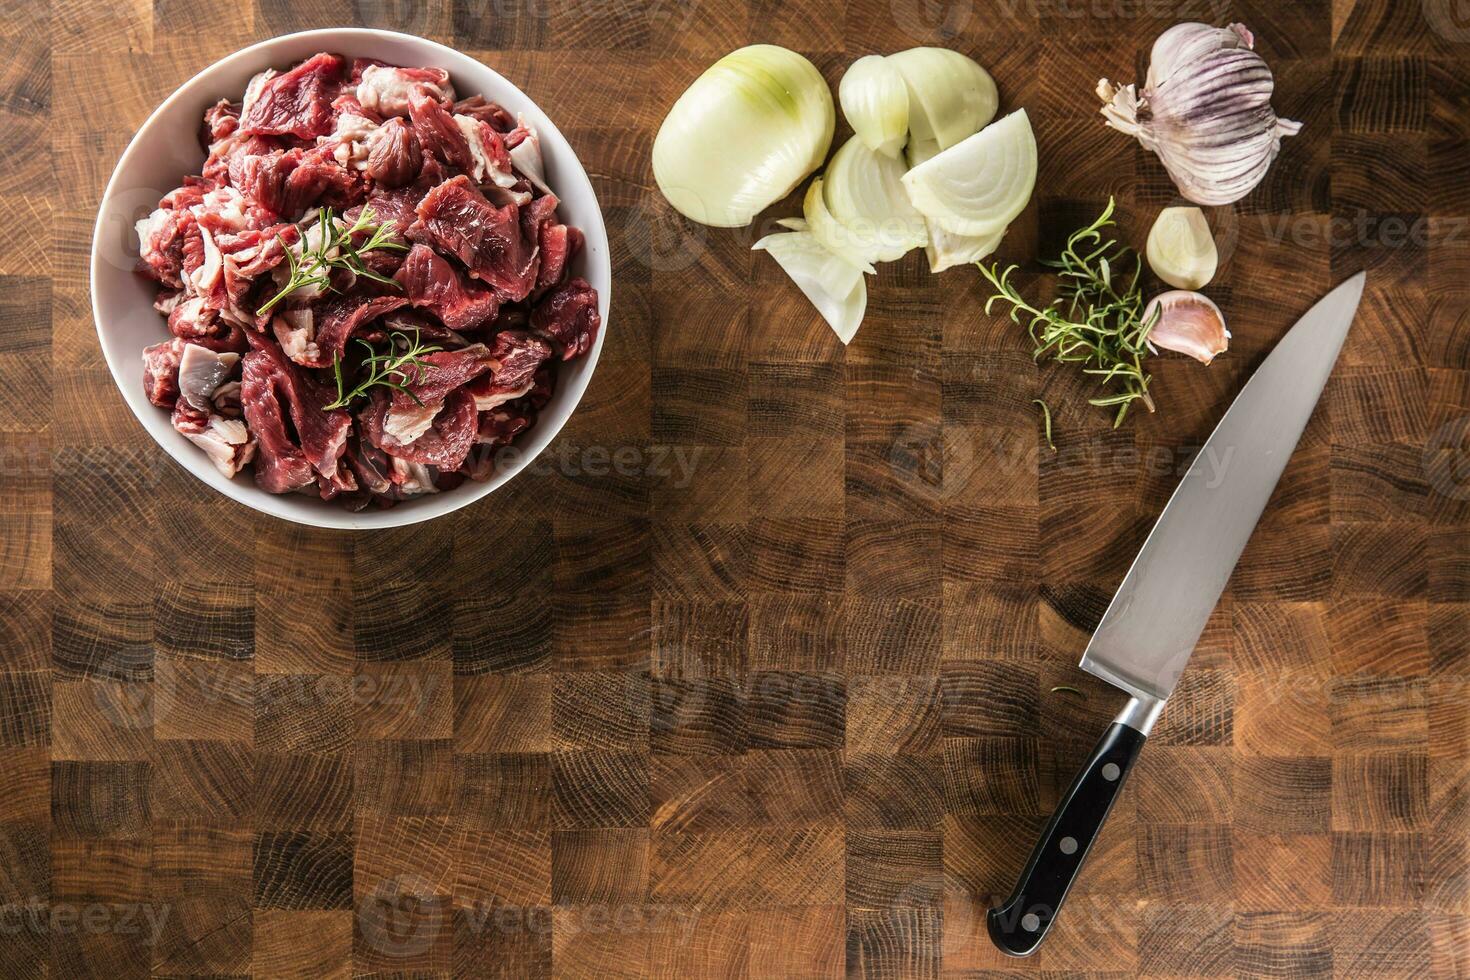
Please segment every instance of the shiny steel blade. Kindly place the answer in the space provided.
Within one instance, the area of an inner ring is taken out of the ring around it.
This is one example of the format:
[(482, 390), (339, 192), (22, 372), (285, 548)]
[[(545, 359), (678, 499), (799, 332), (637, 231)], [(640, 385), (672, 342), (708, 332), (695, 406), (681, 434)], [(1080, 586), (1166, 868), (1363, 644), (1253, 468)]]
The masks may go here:
[(1138, 697), (1163, 700), (1171, 694), (1314, 409), (1351, 324), (1363, 292), (1365, 277), (1361, 272), (1321, 299), (1285, 336), (1248, 381), (1193, 462), (1142, 547), (1084, 653), (1081, 668)]

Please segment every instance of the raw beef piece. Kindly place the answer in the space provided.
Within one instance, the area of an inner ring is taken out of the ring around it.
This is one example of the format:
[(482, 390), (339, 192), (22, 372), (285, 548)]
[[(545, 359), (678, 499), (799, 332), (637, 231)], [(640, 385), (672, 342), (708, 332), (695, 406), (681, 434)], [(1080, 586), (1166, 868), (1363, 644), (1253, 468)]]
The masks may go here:
[(389, 188), (400, 187), (409, 183), (417, 177), (422, 160), (422, 151), (416, 135), (410, 125), (400, 118), (394, 117), (373, 132), (367, 142), (367, 156), (363, 169), (368, 177)]
[(214, 393), (233, 371), (240, 361), (240, 354), (231, 352), (218, 353), (196, 344), (186, 343), (178, 364), (178, 377), (179, 399), (198, 411), (207, 411), (211, 406)]
[(388, 493), (392, 485), (390, 459), (384, 452), (376, 447), (364, 444), (359, 437), (353, 436), (349, 441), (345, 457), (361, 488), (372, 494), (381, 495)]
[(333, 101), (337, 94), (345, 67), (342, 57), (320, 52), (285, 73), (256, 76), (247, 89), (238, 132), (247, 135), (292, 135), (305, 140), (325, 135), (333, 130)]
[(283, 218), (294, 214), (301, 209), (288, 187), (288, 181), (293, 171), (300, 165), (303, 151), (298, 148), (287, 151), (275, 150), (261, 154), (241, 154), (230, 163), (230, 180), (246, 196)]
[(455, 96), (447, 71), (435, 68), (408, 68), (374, 65), (368, 65), (362, 68), (356, 91), (357, 100), (362, 107), (385, 116), (403, 116), (409, 114), (411, 97), (418, 96), (441, 102), (452, 102)]
[(536, 280), (537, 248), (525, 242), (515, 206), (496, 209), (471, 183), (468, 177), (460, 175), (436, 187), (427, 194), (416, 209), (419, 219), (438, 250), (454, 256), (464, 263), (471, 275), (488, 283), (507, 301), (520, 301), (528, 295)]
[(287, 180), (287, 193), (297, 210), (319, 203), (342, 209), (349, 208), (362, 203), (367, 198), (368, 188), (360, 172), (341, 166), (332, 154), (332, 146), (322, 146), (304, 153), (300, 164), (290, 174)]
[[(369, 406), (358, 416), (363, 439), (394, 457), (409, 462), (433, 466), (443, 470), (455, 470), (463, 463), (473, 444), (477, 432), (475, 399), (462, 389), (451, 390), (442, 402), (427, 403), (422, 411), (428, 415), (428, 423), (416, 427), (411, 439), (401, 440), (390, 431), (394, 409), (389, 398), (383, 395), (380, 388)], [(394, 392), (395, 400), (400, 393)]]
[(466, 278), (449, 262), (423, 244), (415, 244), (394, 277), (413, 306), (429, 310), (453, 331), (473, 330), (493, 320), (500, 305), (492, 290)]
[(540, 338), (520, 331), (503, 331), (496, 336), (490, 355), (493, 363), (489, 373), (472, 381), (466, 388), (475, 396), (477, 408), (484, 412), (530, 393), (537, 372), (541, 365), (552, 357), (552, 350), (549, 344)]
[[(334, 397), (326, 389), (300, 372), (272, 341), (263, 339), (252, 339), (254, 349), (243, 359), (241, 396), (244, 416), (259, 441), (258, 459), (255, 469), (258, 484), (271, 492), (298, 490), (314, 484), (318, 475), (328, 482), (324, 490), (332, 492), (356, 489), (350, 471), (340, 466), (351, 424), (351, 416), (345, 410), (324, 408)], [(283, 400), (300, 442), (299, 446), (289, 437), (281, 404)]]
[(169, 287), (182, 288), (185, 242), (196, 220), (188, 210), (165, 209), (161, 207), (137, 222), (136, 229), (140, 241), (139, 272)]
[(438, 102), (419, 93), (411, 98), (409, 112), (413, 129), (424, 151), (432, 155), (450, 167), (462, 171), (471, 171), (474, 165), (474, 158), (464, 131), (449, 112)]
[(575, 278), (553, 290), (540, 300), (531, 316), (531, 329), (550, 339), (558, 349), (564, 361), (586, 353), (594, 343), (601, 321), (596, 291), (583, 279)]
[(174, 428), (203, 451), (218, 471), (228, 478), (233, 478), (243, 466), (254, 458), (258, 445), (244, 422), (214, 414), (206, 408), (198, 408), (180, 399), (174, 409), (171, 419)]
[(519, 212), (522, 230), (527, 239), (537, 241), (540, 258), (536, 287), (540, 291), (559, 284), (565, 276), (568, 263), (581, 243), (580, 233), (573, 237), (571, 228), (561, 223), (556, 211), (559, 201), (554, 195), (548, 193), (537, 198)]
[(394, 295), (372, 296), (356, 293), (335, 295), (316, 306), (315, 312), (318, 359), (315, 363), (303, 362), (312, 367), (331, 367), (337, 357), (343, 354), (352, 335), (370, 321), (408, 304), (407, 298)]
[(392, 406), (395, 410), (406, 410), (420, 402), (427, 404), (442, 401), (448, 393), (463, 386), (480, 375), (495, 368), (496, 364), (491, 351), (484, 344), (475, 344), (458, 350), (437, 352), (426, 355), (420, 359), (423, 363), (413, 374), (404, 386), (408, 391), (393, 391)]
[(201, 146), (207, 151), (211, 145), (234, 133), (238, 126), (240, 106), (226, 99), (222, 99), (205, 112), (200, 135)]
[[(418, 222), (416, 208), (428, 191), (448, 177), (447, 173), (437, 159), (425, 154), (421, 158), (420, 170), (417, 180), (409, 185), (393, 189), (375, 189), (367, 201), (378, 221), (393, 221), (400, 238), (416, 240), (415, 235), (421, 234), (427, 238), (421, 227), (416, 231), (415, 226)], [(357, 215), (348, 213), (348, 220), (354, 219)]]
[(463, 168), (476, 184), (492, 183), (500, 188), (506, 189), (514, 187), (519, 179), (513, 174), (510, 156), (500, 135), (488, 124), (472, 116), (457, 115), (451, 117), (464, 135), (470, 158), (470, 166)]
[(476, 435), (471, 451), (461, 466), (460, 471), (476, 481), (485, 481), (492, 477), (496, 469), (496, 450), (511, 444), (515, 437), (530, 426), (531, 419), (509, 408), (497, 408), (490, 411), (482, 411), (479, 416)]
[(516, 128), (516, 120), (502, 106), (487, 100), (481, 95), (473, 95), (455, 103), (452, 108), (453, 114), (473, 116), (487, 123), (500, 133), (507, 134)]
[(146, 348), (142, 355), (144, 366), (144, 389), (149, 402), (159, 408), (172, 408), (179, 397), (178, 374), (185, 341), (179, 338), (172, 339)]

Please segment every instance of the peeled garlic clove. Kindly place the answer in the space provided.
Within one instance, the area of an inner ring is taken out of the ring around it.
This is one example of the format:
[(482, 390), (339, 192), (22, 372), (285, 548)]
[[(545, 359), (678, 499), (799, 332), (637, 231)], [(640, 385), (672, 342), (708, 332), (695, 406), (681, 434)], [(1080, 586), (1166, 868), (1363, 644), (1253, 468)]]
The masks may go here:
[(1227, 349), (1230, 336), (1223, 315), (1215, 303), (1200, 293), (1184, 290), (1176, 290), (1163, 293), (1153, 298), (1144, 310), (1144, 322), (1153, 322), (1146, 339), (1151, 348), (1162, 348), (1185, 354), (1207, 364)]
[(1145, 251), (1150, 267), (1161, 280), (1182, 290), (1198, 290), (1213, 280), (1218, 264), (1218, 251), (1203, 212), (1198, 207), (1171, 207), (1163, 210), (1155, 221), (1147, 240)]

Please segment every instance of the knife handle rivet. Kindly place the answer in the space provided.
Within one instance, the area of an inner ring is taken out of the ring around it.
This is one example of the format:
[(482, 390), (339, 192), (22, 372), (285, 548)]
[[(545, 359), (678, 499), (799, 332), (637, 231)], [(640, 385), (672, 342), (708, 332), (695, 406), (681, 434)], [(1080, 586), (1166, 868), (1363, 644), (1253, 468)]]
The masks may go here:
[(1059, 841), (1059, 849), (1065, 855), (1070, 855), (1075, 853), (1078, 847), (1078, 842), (1074, 837), (1066, 836)]
[(1101, 772), (1102, 777), (1107, 781), (1111, 782), (1115, 781), (1119, 778), (1121, 771), (1118, 765), (1114, 763), (1107, 763), (1102, 767)]
[(1021, 920), (1021, 925), (1024, 930), (1028, 932), (1034, 932), (1038, 930), (1040, 923), (1039, 917), (1033, 913), (1026, 913)]

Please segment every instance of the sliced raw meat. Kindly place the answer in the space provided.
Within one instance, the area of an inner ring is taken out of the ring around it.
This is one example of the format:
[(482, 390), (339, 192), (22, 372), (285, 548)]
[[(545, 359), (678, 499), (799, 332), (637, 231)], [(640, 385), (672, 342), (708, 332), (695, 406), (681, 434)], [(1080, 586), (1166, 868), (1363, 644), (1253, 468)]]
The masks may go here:
[(449, 328), (456, 331), (474, 330), (494, 320), (500, 304), (492, 290), (466, 278), (449, 262), (424, 245), (417, 244), (412, 247), (395, 277), (412, 306), (428, 309)]
[(227, 478), (233, 478), (245, 464), (249, 463), (255, 456), (257, 444), (246, 424), (241, 420), (222, 417), (209, 411), (208, 407), (198, 408), (181, 399), (175, 407), (171, 420), (176, 430), (204, 452), (216, 469)]
[[(260, 443), (258, 457), (278, 461), (279, 465), (271, 465), (271, 481), (285, 483), (290, 491), (313, 484), (318, 474), (338, 490), (356, 489), (349, 472), (340, 466), (352, 420), (344, 409), (325, 409), (333, 397), (327, 389), (306, 376), (271, 341), (259, 340), (243, 361), (241, 398), (245, 417)], [(285, 427), (281, 404), (284, 400), (300, 443), (292, 442)], [(298, 460), (308, 464), (304, 474)], [(257, 464), (257, 480), (262, 468)]]
[(343, 75), (344, 61), (337, 55), (320, 52), (284, 74), (267, 73), (266, 77), (257, 76), (247, 89), (238, 132), (247, 135), (291, 135), (305, 140), (325, 135), (333, 130), (333, 102)]
[(513, 188), (519, 179), (513, 174), (510, 156), (500, 135), (488, 124), (472, 116), (464, 115), (454, 115), (453, 120), (463, 133), (470, 156), (470, 166), (463, 168), (476, 184), (492, 183), (501, 188)]
[(465, 461), (477, 433), (476, 411), (473, 397), (463, 390), (452, 390), (444, 400), (428, 426), (408, 441), (401, 441), (393, 436), (389, 429), (391, 414), (390, 399), (378, 393), (359, 417), (363, 438), (391, 456), (410, 462), (428, 465), (447, 470), (455, 470)]
[(451, 114), (438, 102), (426, 96), (418, 95), (411, 98), (409, 111), (413, 129), (424, 151), (432, 155), (450, 167), (463, 171), (469, 171), (474, 163), (470, 147), (464, 132)]
[(460, 175), (433, 188), (418, 205), (417, 215), (438, 251), (450, 254), (462, 261), (471, 275), (488, 283), (507, 301), (523, 300), (535, 284), (537, 248), (525, 241), (515, 206), (496, 208), (470, 183), (468, 176)]
[(471, 381), (467, 388), (475, 398), (477, 408), (484, 412), (530, 393), (539, 367), (552, 357), (552, 349), (545, 340), (521, 331), (502, 331), (496, 337), (490, 352), (492, 366), (490, 372)]
[(317, 306), (315, 310), (317, 358), (316, 363), (304, 362), (312, 367), (330, 367), (345, 351), (349, 339), (364, 325), (382, 315), (407, 305), (408, 300), (401, 296), (392, 295), (372, 296), (354, 293), (333, 296)]
[(179, 400), (186, 403), (196, 411), (206, 411), (210, 408), (215, 391), (235, 369), (240, 360), (240, 354), (231, 352), (218, 353), (196, 344), (186, 343), (178, 365), (178, 378)]
[(393, 117), (372, 133), (367, 142), (367, 155), (363, 168), (367, 176), (383, 187), (400, 187), (413, 181), (418, 175), (422, 159), (421, 147), (412, 127), (401, 118)]
[(185, 343), (182, 339), (175, 338), (146, 348), (143, 352), (145, 395), (153, 406), (172, 409), (179, 396), (179, 367)]
[(226, 99), (222, 99), (205, 111), (200, 136), (201, 146), (207, 151), (212, 144), (233, 134), (239, 125), (240, 106)]
[(356, 91), (357, 100), (362, 107), (385, 116), (403, 116), (409, 113), (411, 97), (418, 96), (441, 102), (453, 102), (455, 95), (447, 72), (437, 68), (408, 68), (374, 65), (362, 67)]
[(601, 324), (596, 291), (584, 279), (575, 278), (551, 291), (538, 302), (531, 316), (531, 326), (534, 331), (550, 339), (558, 350), (562, 359), (566, 360), (583, 355), (592, 347)]
[(481, 95), (472, 95), (453, 104), (452, 111), (454, 115), (469, 115), (482, 120), (490, 125), (499, 133), (506, 134), (516, 128), (516, 121), (509, 112), (498, 104), (487, 100)]

